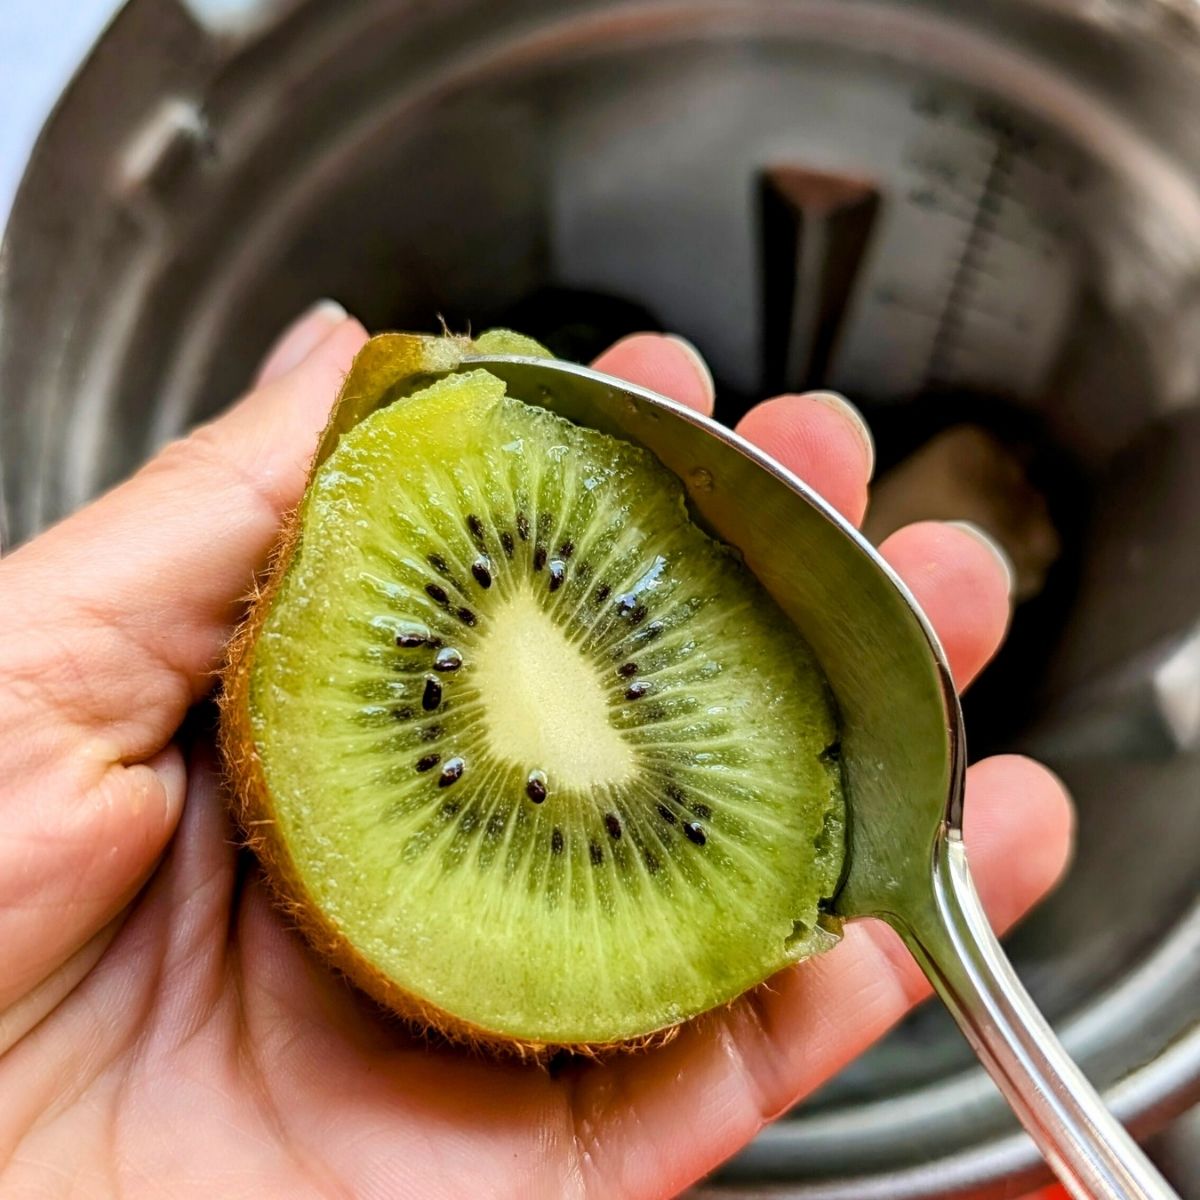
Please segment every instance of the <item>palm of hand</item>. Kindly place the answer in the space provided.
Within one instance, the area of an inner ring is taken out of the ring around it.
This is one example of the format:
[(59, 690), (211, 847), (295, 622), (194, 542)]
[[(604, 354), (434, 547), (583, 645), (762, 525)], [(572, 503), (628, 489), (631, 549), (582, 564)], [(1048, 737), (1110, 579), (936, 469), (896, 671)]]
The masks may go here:
[[(838, 949), (690, 1026), (663, 1049), (602, 1064), (573, 1064), (556, 1074), (518, 1063), (493, 1063), (413, 1039), (315, 962), (270, 906), (260, 879), (235, 847), (206, 738), (198, 739), (186, 781), (181, 752), (169, 743), (188, 706), (206, 692), (237, 601), (303, 481), (304, 465), (340, 375), (363, 336), (354, 321), (293, 329), (290, 354), (305, 361), (273, 382), (129, 484), (5, 562), (0, 587), (10, 619), (0, 642), (6, 738), (0, 808), (0, 1177), (5, 1196), (639, 1196), (673, 1196), (872, 1041), (924, 992), (922, 982), (885, 930), (856, 924)], [(1010, 922), (1055, 879), (1065, 857), (1069, 817), (1058, 784), (1025, 760), (994, 760), (975, 768), (970, 787), (980, 821), (976, 865), (996, 923)], [(896, 534), (888, 554), (926, 605), (964, 682), (995, 648), (1005, 620), (1004, 582), (985, 548), (959, 532), (926, 525)], [(852, 516), (861, 517), (870, 462), (849, 418), (827, 406), (793, 397), (759, 406), (743, 428)], [(712, 402), (703, 380), (678, 345), (651, 337), (627, 340), (602, 365), (702, 408)], [(1002, 879), (995, 868), (1019, 848), (1032, 849)]]
[[(209, 751), (200, 747), (193, 756), (185, 814), (167, 857), (116, 937), (71, 996), (11, 1053), (4, 1072), (11, 1078), (43, 1078), (47, 1087), (21, 1092), (0, 1074), (0, 1087), (29, 1112), (28, 1129), (9, 1165), (12, 1194), (146, 1195), (367, 1196), (434, 1195), (484, 1195), (508, 1189), (497, 1177), (498, 1162), (518, 1164), (510, 1190), (545, 1196), (572, 1195), (576, 1138), (566, 1084), (518, 1066), (493, 1066), (450, 1051), (425, 1048), (385, 1021), (314, 961), (286, 929), (235, 847)], [(64, 1179), (63, 1147), (85, 1166)]]

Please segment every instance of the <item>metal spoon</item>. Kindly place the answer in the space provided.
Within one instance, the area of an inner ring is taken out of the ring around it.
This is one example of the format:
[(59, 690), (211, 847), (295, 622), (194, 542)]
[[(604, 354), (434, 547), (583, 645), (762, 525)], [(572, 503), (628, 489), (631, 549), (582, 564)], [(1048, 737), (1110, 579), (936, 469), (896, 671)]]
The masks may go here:
[[(577, 422), (644, 445), (683, 480), (697, 520), (736, 549), (813, 647), (838, 700), (850, 826), (847, 871), (832, 908), (841, 917), (875, 916), (900, 934), (1014, 1111), (1068, 1191), (1080, 1200), (1167, 1200), (1176, 1196), (1073, 1063), (1015, 975), (988, 923), (972, 883), (962, 836), (965, 743), (960, 707), (942, 648), (911, 595), (876, 552), (846, 521), (794, 476), (728, 429), (664, 397), (576, 365), (531, 358), (481, 355), (465, 359), (455, 370), (485, 369), (507, 382), (510, 393)], [(405, 390), (429, 379), (405, 381)]]

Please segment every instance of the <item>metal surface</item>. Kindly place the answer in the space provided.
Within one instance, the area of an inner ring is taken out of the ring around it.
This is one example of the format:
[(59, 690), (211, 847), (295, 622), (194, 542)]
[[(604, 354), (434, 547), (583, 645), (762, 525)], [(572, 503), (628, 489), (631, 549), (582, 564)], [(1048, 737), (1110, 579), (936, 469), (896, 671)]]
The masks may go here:
[(712, 532), (734, 547), (813, 648), (837, 700), (848, 813), (848, 863), (833, 909), (844, 918), (876, 917), (897, 930), (1060, 1180), (1076, 1200), (1175, 1200), (1175, 1194), (1102, 1102), (1060, 1044), (1020, 983), (993, 934), (971, 881), (962, 834), (966, 746), (958, 702), (944, 653), (914, 599), (878, 554), (842, 517), (794, 476), (725, 428), (681, 405), (581, 366), (527, 358), (476, 355), (455, 370), (482, 368), (505, 381), (510, 393), (582, 424), (636, 442), (652, 452), (683, 481), (692, 509)]
[(1011, 967), (991, 929), (970, 877), (961, 829), (955, 826), (952, 800), (951, 823), (937, 843), (933, 867), (934, 912), (902, 911), (892, 920), (991, 1075), (1067, 1191), (1077, 1200), (1170, 1200), (1176, 1195), (1124, 1128), (1109, 1113), (1085, 1076), (1068, 1056)]
[[(1191, 0), (636, 0), (277, 1), (231, 23), (220, 4), (132, 0), (75, 81), (43, 135), (14, 209), (0, 264), (0, 487), (15, 542), (130, 470), (159, 443), (230, 400), (279, 326), (318, 295), (333, 294), (379, 329), (513, 320), (544, 287), (621, 296), (698, 342), (715, 366), (726, 420), (769, 386), (840, 385), (869, 408), (885, 462), (890, 436), (935, 391), (959, 418), (977, 418), (994, 400), (1035, 423), (1071, 466), (1069, 555), (1046, 598), (1018, 614), (1009, 648), (968, 697), (968, 722), (977, 749), (1038, 749), (1067, 780), (1080, 803), (1080, 849), (1067, 884), (1008, 943), (1024, 982), (1121, 1117), (1148, 1131), (1200, 1094), (1200, 751), (1197, 747), (1200, 484), (1200, 123), (1200, 23)], [(771, 1127), (711, 1185), (727, 1192), (772, 1181), (803, 1198), (1000, 1196), (1037, 1181), (1038, 1161), (945, 1018), (927, 1008), (790, 1118)]]

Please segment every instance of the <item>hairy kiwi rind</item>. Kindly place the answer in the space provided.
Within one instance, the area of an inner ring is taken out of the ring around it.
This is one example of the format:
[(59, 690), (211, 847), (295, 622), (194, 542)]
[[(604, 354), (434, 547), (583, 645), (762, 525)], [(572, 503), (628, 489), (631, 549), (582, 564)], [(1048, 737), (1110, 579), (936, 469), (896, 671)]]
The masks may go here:
[[(255, 586), (246, 615), (229, 642), (220, 695), (221, 714), (219, 743), (236, 817), (246, 845), (259, 859), (278, 908), (288, 917), (318, 955), (392, 1015), (401, 1019), (418, 1035), (438, 1037), (475, 1050), (544, 1063), (563, 1052), (593, 1058), (620, 1052), (635, 1052), (664, 1045), (677, 1035), (682, 1025), (671, 1024), (637, 1037), (608, 1042), (531, 1041), (485, 1029), (405, 990), (361, 955), (308, 891), (276, 821), (270, 793), (251, 722), (250, 689), (254, 648), (302, 538), (304, 500), (285, 517), (267, 566)], [(478, 343), (466, 337), (391, 333), (375, 336), (360, 350), (341, 388), (309, 470), (305, 492), (341, 437), (376, 410), (423, 388), (432, 377), (454, 369), (472, 352), (550, 354), (529, 339), (502, 330), (488, 332)], [(841, 925), (829, 917), (818, 920), (835, 941)], [(736, 997), (726, 1007), (734, 1006), (744, 998)]]

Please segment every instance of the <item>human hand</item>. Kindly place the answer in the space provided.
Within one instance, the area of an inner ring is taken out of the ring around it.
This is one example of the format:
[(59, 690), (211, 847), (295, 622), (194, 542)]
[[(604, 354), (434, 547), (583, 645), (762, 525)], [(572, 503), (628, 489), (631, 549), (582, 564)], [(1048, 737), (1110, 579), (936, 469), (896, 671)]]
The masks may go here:
[[(270, 357), (255, 390), (220, 419), (170, 447), (126, 484), (0, 562), (0, 1099), (0, 1191), (4, 1196), (303, 1197), (669, 1197), (703, 1175), (876, 1039), (927, 991), (919, 971), (886, 927), (854, 922), (834, 951), (790, 969), (729, 1007), (696, 1020), (662, 1049), (549, 1073), (537, 1067), (489, 1062), (409, 1037), (315, 960), (272, 907), (257, 872), (238, 856), (207, 739), (198, 737), (186, 760), (176, 734), (191, 706), (210, 691), (228, 635), (286, 511), (301, 497), (309, 459), (343, 374), (366, 335), (356, 322), (324, 307), (294, 325)], [(1061, 786), (1045, 769), (1008, 756), (977, 764), (969, 773), (966, 835), (980, 892), (996, 926), (1006, 927), (1054, 883), (1067, 858), (1072, 816)], [(997, 649), (1008, 619), (1008, 578), (991, 550), (962, 529), (928, 522), (896, 532), (881, 548), (935, 625), (961, 687)], [(872, 450), (852, 411), (829, 398), (788, 396), (758, 405), (738, 428), (858, 522), (865, 508)], [(596, 365), (710, 412), (712, 383), (689, 349), (668, 337), (641, 335), (618, 342)]]

